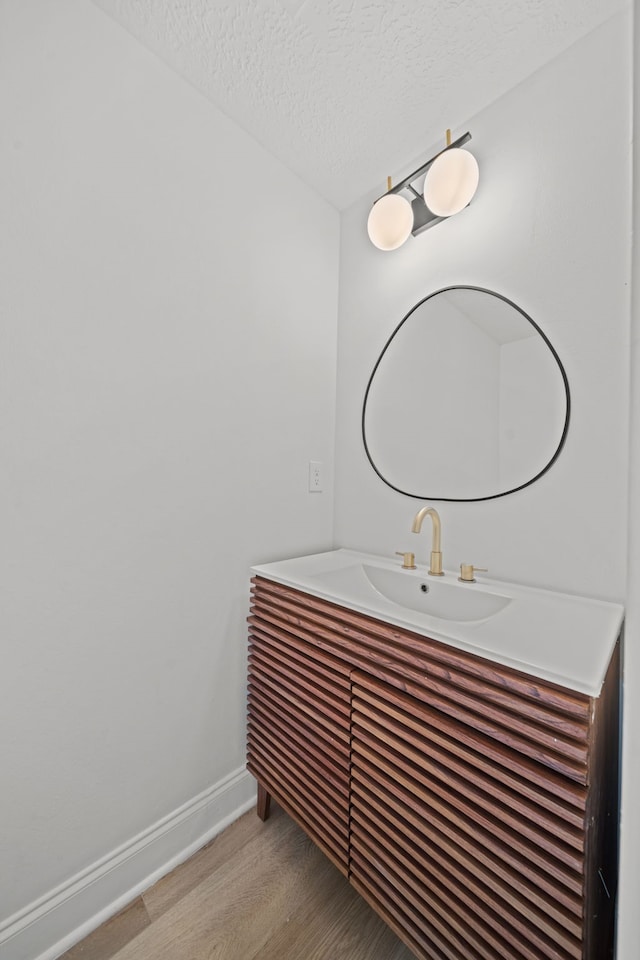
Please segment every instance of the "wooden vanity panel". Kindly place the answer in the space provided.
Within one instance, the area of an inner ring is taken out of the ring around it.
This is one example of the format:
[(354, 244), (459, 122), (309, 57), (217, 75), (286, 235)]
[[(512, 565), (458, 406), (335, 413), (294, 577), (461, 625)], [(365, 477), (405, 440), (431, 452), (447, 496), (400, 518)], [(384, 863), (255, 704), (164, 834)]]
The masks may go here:
[[(337, 824), (342, 821), (344, 807), (349, 802), (349, 775), (340, 776), (329, 766), (324, 758), (320, 759), (311, 752), (305, 752), (305, 744), (303, 739), (287, 733), (274, 735), (272, 731), (266, 732), (260, 720), (260, 714), (256, 712), (256, 719), (248, 734), (249, 747), (254, 753), (277, 760), (300, 783), (304, 783), (317, 799), (321, 798), (328, 811), (334, 811)], [(282, 760), (278, 750), (288, 750), (287, 760)]]
[(597, 960), (613, 960), (614, 935), (618, 873), (618, 828), (620, 813), (619, 780), (619, 751), (621, 652), (618, 642), (611, 659), (601, 695), (594, 703), (590, 758), (591, 778), (587, 809), (586, 851), (587, 861), (594, 866), (587, 874), (585, 886), (585, 956)]
[(348, 674), (344, 672), (344, 660), (328, 656), (314, 647), (311, 650), (307, 647), (300, 649), (299, 638), (295, 638), (296, 642), (292, 642), (290, 637), (280, 631), (272, 630), (267, 634), (254, 623), (252, 633), (253, 641), (260, 640), (259, 649), (266, 654), (267, 650), (270, 656), (284, 664), (286, 669), (294, 661), (300, 671), (313, 673), (316, 682), (320, 683), (331, 693), (336, 689), (349, 691), (350, 681)]
[[(556, 803), (556, 811), (550, 812), (548, 802), (551, 793), (541, 784), (536, 794), (526, 782), (522, 791), (518, 779), (485, 758), (480, 741), (476, 752), (470, 746), (463, 727), (451, 721), (442, 722), (436, 712), (421, 704), (416, 712), (403, 718), (395, 703), (377, 701), (376, 697), (358, 687), (354, 693), (352, 722), (358, 733), (358, 743), (365, 757), (374, 749), (381, 761), (386, 760), (436, 791), (440, 783), (449, 786), (456, 783), (461, 795), (482, 803), (484, 809), (492, 811), (502, 824), (516, 823), (523, 833), (545, 848), (556, 850), (558, 839), (570, 849), (582, 853), (584, 844), (584, 818), (579, 826), (572, 825), (576, 810)], [(410, 698), (404, 697), (404, 709), (411, 709)], [(422, 722), (422, 731), (417, 730)]]
[(433, 867), (426, 857), (419, 861), (401, 852), (391, 844), (378, 845), (365, 828), (354, 827), (354, 871), (358, 874), (363, 885), (372, 882), (379, 888), (386, 882), (417, 912), (411, 916), (414, 928), (422, 927), (425, 935), (430, 936), (429, 926), (438, 928), (442, 945), (447, 941), (456, 958), (477, 955), (489, 960), (505, 957), (539, 960), (543, 957), (572, 956), (579, 960), (581, 953), (580, 944), (562, 931), (558, 941), (556, 932), (548, 922), (541, 928), (537, 921), (546, 919), (540, 914), (527, 918), (510, 908), (506, 911), (504, 902), (494, 895), (489, 887), (461, 882), (463, 878), (443, 868)]
[[(539, 918), (541, 929), (550, 932), (552, 920), (577, 937), (581, 935), (583, 907), (581, 897), (560, 887), (551, 879), (536, 886), (522, 870), (520, 861), (512, 855), (492, 861), (484, 856), (483, 849), (471, 836), (456, 834), (455, 827), (436, 815), (432, 818), (408, 821), (402, 814), (373, 793), (363, 782), (357, 788), (358, 801), (352, 811), (352, 832), (367, 835), (384, 848), (387, 844), (396, 851), (397, 859), (409, 868), (413, 861), (433, 861), (446, 871), (456, 864), (462, 882), (460, 896), (465, 897), (468, 891), (482, 891), (483, 901), (492, 902), (497, 899), (518, 908), (525, 902), (529, 912)], [(516, 866), (509, 865), (515, 860)]]
[(300, 743), (303, 749), (331, 770), (331, 776), (348, 783), (348, 767), (350, 760), (350, 744), (321, 727), (316, 725), (303, 715), (290, 712), (287, 705), (279, 704), (270, 697), (270, 691), (255, 686), (253, 682), (248, 687), (249, 716), (251, 720), (258, 720), (267, 730), (271, 728), (289, 730), (292, 744)]
[(411, 812), (418, 818), (426, 816), (425, 811), (438, 817), (443, 831), (455, 830), (455, 839), (460, 843), (460, 832), (471, 838), (484, 855), (520, 863), (528, 878), (542, 888), (549, 886), (559, 895), (562, 888), (577, 896), (581, 895), (583, 887), (583, 863), (581, 858), (569, 855), (559, 846), (557, 854), (536, 844), (511, 825), (503, 824), (491, 813), (457, 795), (455, 790), (425, 788), (380, 759), (362, 749), (354, 738), (354, 752), (352, 764), (352, 804), (355, 808), (357, 791), (362, 786), (375, 793), (377, 787), (395, 793), (388, 800), (389, 806), (395, 809), (403, 819), (412, 821)]
[[(477, 956), (494, 960), (582, 959), (582, 894), (584, 879), (584, 835), (563, 821), (546, 815), (544, 791), (537, 806), (501, 783), (492, 764), (464, 766), (453, 751), (450, 764), (443, 748), (435, 748), (430, 739), (434, 710), (387, 685), (353, 674), (351, 873), (365, 886), (373, 880), (377, 891), (387, 883), (408, 903), (413, 926), (424, 916), (427, 937), (434, 923), (454, 960)], [(519, 876), (520, 893), (507, 893), (503, 880), (501, 896), (494, 879), (501, 877), (506, 862), (509, 874)], [(423, 744), (397, 718), (398, 703), (406, 715), (423, 723)], [(448, 740), (465, 743), (464, 728), (457, 722), (444, 717)], [(388, 703), (394, 706), (392, 737), (389, 733)], [(372, 816), (371, 796), (382, 799)], [(410, 825), (411, 848), (402, 842)], [(365, 701), (369, 715), (363, 719), (359, 705)]]
[(419, 698), (427, 698), (441, 711), (492, 738), (582, 784), (587, 782), (591, 699), (584, 696), (408, 631), (400, 629), (284, 586), (255, 577), (250, 621), (253, 628), (269, 628), (273, 635), (296, 633), (313, 646)]
[(348, 846), (350, 723), (350, 669), (345, 663), (313, 648), (303, 639), (290, 634), (285, 638), (272, 636), (268, 624), (251, 631), (249, 649), (247, 767), (258, 780), (263, 799), (261, 810), (267, 810), (264, 798), (272, 795), (287, 812), (298, 822), (345, 875), (348, 869)]
[[(431, 713), (428, 735), (430, 744), (436, 749), (443, 747), (447, 754), (447, 762), (454, 767), (459, 763), (468, 769), (468, 778), (471, 782), (476, 775), (473, 767), (491, 776), (525, 800), (532, 800), (538, 805), (544, 797), (544, 810), (549, 819), (556, 817), (569, 824), (579, 833), (584, 830), (586, 819), (586, 789), (548, 769), (532, 763), (509, 748), (497, 743), (481, 734), (461, 726), (459, 738), (451, 739), (446, 732), (451, 720), (434, 709)], [(391, 738), (394, 724), (398, 722), (402, 724), (405, 743), (421, 749), (424, 745), (425, 731), (421, 718), (407, 713), (402, 694), (399, 690), (396, 696), (385, 704), (386, 716), (384, 738)], [(377, 719), (376, 707), (369, 707), (367, 692), (370, 688), (370, 680), (363, 677), (360, 682), (361, 689), (357, 704), (361, 725), (366, 727), (368, 718)]]
[(248, 767), (259, 782), (260, 815), (266, 814), (271, 793), (421, 960), (612, 960), (617, 867), (619, 694), (619, 650), (614, 653), (600, 698), (592, 698), (259, 577), (253, 579), (250, 617)]
[(276, 695), (279, 693), (284, 703), (288, 703), (293, 711), (298, 711), (347, 742), (349, 737), (348, 717), (349, 713), (348, 701), (340, 703), (333, 698), (325, 698), (323, 689), (311, 685), (303, 678), (299, 678), (291, 671), (286, 673), (255, 652), (249, 652), (249, 674), (256, 685), (262, 685)]
[(332, 794), (312, 767), (308, 765), (302, 765), (291, 758), (283, 759), (283, 752), (278, 745), (254, 735), (249, 736), (249, 748), (252, 752), (256, 761), (262, 764), (264, 770), (269, 763), (273, 770), (273, 778), (286, 785), (294, 785), (303, 791), (300, 803), (312, 809), (317, 828), (318, 821), (323, 823), (324, 829), (337, 841), (341, 842), (344, 836), (345, 818), (344, 819), (345, 800), (341, 800), (338, 794)]
[(348, 873), (348, 833), (342, 830), (337, 834), (325, 820), (324, 811), (305, 799), (305, 794), (300, 794), (300, 784), (287, 782), (267, 762), (265, 766), (255, 754), (248, 763), (247, 768), (257, 780), (261, 790), (265, 791), (268, 797), (273, 796), (281, 807), (304, 829), (307, 834), (346, 877)]

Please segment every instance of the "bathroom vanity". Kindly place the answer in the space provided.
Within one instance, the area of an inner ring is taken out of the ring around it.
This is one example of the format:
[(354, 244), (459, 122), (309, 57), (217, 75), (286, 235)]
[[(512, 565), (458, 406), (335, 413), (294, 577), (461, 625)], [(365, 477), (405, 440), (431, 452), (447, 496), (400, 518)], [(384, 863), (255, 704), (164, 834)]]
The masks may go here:
[(493, 582), (460, 585), (450, 573), (437, 586), (424, 570), (402, 571), (391, 562), (346, 551), (253, 568), (250, 626), (248, 768), (258, 781), (258, 814), (266, 818), (271, 795), (294, 818), (419, 959), (434, 960), (605, 960), (612, 955), (618, 839), (619, 638), (623, 611), (618, 605)]

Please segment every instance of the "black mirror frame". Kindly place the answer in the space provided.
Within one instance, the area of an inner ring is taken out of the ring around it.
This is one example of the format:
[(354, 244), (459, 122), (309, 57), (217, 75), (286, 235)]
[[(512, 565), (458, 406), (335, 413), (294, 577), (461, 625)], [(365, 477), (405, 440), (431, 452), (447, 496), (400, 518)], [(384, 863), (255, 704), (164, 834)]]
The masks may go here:
[[(396, 327), (386, 342), (375, 364), (368, 381), (363, 400), (361, 423), (362, 438), (366, 454), (370, 464), (376, 474), (388, 487), (405, 496), (420, 500), (451, 502), (478, 502), (496, 499), (509, 495), (525, 488), (540, 479), (551, 467), (557, 459), (565, 443), (569, 426), (571, 406), (571, 400), (568, 380), (565, 369), (555, 349), (542, 329), (524, 310), (507, 297), (492, 290), (471, 285), (452, 285), (440, 289), (426, 296), (411, 308)], [(470, 497), (466, 498), (456, 497), (430, 496), (408, 492), (399, 488), (386, 479), (376, 466), (372, 458), (366, 439), (365, 420), (367, 400), (374, 376), (387, 350), (403, 325), (415, 311), (426, 302), (436, 296), (454, 290), (470, 290), (494, 296), (512, 307), (531, 324), (546, 344), (558, 365), (563, 380), (566, 399), (566, 415), (562, 433), (557, 447), (552, 457), (540, 471), (528, 481), (503, 492), (481, 497)]]

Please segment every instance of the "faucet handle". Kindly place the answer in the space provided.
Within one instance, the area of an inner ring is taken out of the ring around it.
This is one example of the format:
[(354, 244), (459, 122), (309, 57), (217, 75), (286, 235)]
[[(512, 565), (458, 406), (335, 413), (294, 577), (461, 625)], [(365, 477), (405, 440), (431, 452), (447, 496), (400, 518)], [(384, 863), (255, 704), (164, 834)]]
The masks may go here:
[(415, 554), (412, 552), (407, 552), (395, 551), (395, 554), (403, 557), (402, 569), (416, 569), (415, 558)]
[(460, 564), (460, 575), (458, 578), (459, 581), (465, 583), (471, 583), (476, 582), (474, 575), (475, 571), (488, 572), (488, 568), (483, 568), (475, 567), (471, 564)]

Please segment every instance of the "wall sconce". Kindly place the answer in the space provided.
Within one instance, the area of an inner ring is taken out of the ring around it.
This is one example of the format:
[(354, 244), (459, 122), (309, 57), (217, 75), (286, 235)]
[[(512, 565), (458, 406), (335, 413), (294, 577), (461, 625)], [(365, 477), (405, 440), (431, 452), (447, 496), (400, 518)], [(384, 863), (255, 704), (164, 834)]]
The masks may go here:
[[(462, 210), (473, 198), (479, 182), (479, 170), (477, 162), (471, 153), (461, 148), (472, 138), (468, 132), (451, 144), (451, 131), (447, 129), (445, 149), (432, 158), (395, 186), (391, 186), (391, 178), (387, 178), (387, 193), (375, 201), (368, 218), (367, 227), (369, 238), (374, 245), (384, 251), (398, 249), (411, 235), (415, 236), (432, 226)], [(426, 173), (422, 194), (418, 193), (411, 184)], [(414, 195), (412, 201), (400, 195), (404, 189)]]

